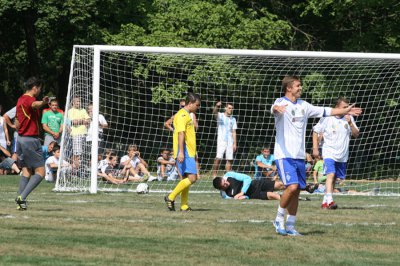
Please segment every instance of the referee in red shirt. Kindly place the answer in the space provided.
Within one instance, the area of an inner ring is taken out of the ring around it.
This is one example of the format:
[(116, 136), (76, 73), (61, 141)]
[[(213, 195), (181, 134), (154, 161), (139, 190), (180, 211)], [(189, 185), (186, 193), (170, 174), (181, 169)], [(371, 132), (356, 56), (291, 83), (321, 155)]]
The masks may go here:
[(16, 199), (17, 209), (22, 210), (27, 210), (26, 197), (38, 186), (45, 176), (45, 168), (40, 139), (39, 141), (40, 108), (48, 104), (49, 99), (46, 95), (42, 101), (37, 101), (36, 98), (40, 93), (43, 85), (43, 81), (35, 77), (30, 77), (24, 85), (26, 90), (24, 94), (18, 99), (16, 107), (16, 125), (18, 129), (17, 153), (22, 169), (22, 174), (20, 184), (19, 183), (18, 195)]

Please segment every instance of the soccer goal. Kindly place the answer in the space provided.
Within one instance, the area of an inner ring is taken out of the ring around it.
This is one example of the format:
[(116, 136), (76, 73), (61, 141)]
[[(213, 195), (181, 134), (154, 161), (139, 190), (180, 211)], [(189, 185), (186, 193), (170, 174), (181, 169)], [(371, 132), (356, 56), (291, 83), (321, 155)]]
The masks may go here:
[[(201, 107), (196, 115), (198, 120), (197, 139), (201, 178), (190, 190), (199, 192), (215, 192), (212, 186), (212, 168), (216, 154), (217, 136), (217, 125), (212, 112), (217, 101), (234, 103), (233, 115), (237, 121), (237, 151), (234, 155), (233, 170), (254, 176), (254, 160), (264, 146), (270, 146), (273, 153), (274, 135), (274, 121), (270, 108), (275, 99), (282, 96), (281, 83), (283, 76), (290, 74), (300, 76), (303, 86), (302, 98), (315, 105), (332, 106), (338, 96), (346, 96), (351, 102), (364, 109), (364, 114), (355, 120), (361, 132), (359, 138), (351, 140), (346, 183), (340, 185), (343, 191), (353, 191), (357, 193), (387, 195), (400, 194), (400, 123), (399, 119), (400, 103), (400, 54), (388, 54), (276, 51), (176, 48), (108, 46), (74, 46), (65, 114), (73, 107), (74, 100), (80, 99), (80, 108), (91, 106), (93, 113), (90, 119), (82, 121), (83, 131), (78, 134), (71, 129), (74, 125), (66, 114), (64, 135), (62, 141), (62, 158), (71, 165), (59, 171), (55, 191), (135, 191), (138, 182), (131, 181), (119, 183), (105, 180), (98, 175), (97, 162), (104, 157), (103, 151), (111, 149), (121, 158), (127, 154), (129, 145), (136, 144), (141, 157), (147, 162), (147, 169), (153, 175), (157, 175), (157, 160), (163, 147), (172, 148), (172, 132), (164, 127), (164, 122), (179, 110), (179, 101), (189, 92), (200, 93), (202, 100)], [(149, 181), (150, 191), (166, 192), (172, 189), (178, 181)], [(93, 123), (89, 134), (91, 141), (87, 141), (87, 130), (90, 120), (99, 121), (100, 114), (104, 116), (109, 126), (98, 135), (99, 123)], [(311, 128), (319, 120), (310, 120), (306, 139), (308, 152), (312, 148)], [(223, 159), (218, 174), (223, 174), (226, 165)], [(116, 178), (121, 178), (121, 169), (115, 171)]]

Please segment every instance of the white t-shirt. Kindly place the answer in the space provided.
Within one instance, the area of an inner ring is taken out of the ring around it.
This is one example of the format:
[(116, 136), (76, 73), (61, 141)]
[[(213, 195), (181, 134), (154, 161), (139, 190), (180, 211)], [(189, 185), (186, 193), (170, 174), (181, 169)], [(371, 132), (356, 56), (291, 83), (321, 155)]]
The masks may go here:
[(139, 158), (138, 157), (134, 157), (131, 161), (130, 158), (128, 155), (126, 155), (122, 157), (120, 161), (121, 164), (126, 162), (126, 161), (130, 160), (130, 162), (133, 168), (136, 168), (137, 166), (140, 162)]
[[(56, 177), (55, 174), (57, 173), (57, 169), (55, 169), (53, 170), (50, 165), (53, 164), (54, 164), (58, 165), (59, 161), (55, 156), (51, 156), (45, 160), (45, 168), (46, 172), (45, 179), (50, 182), (54, 182)], [(68, 162), (64, 160), (63, 163), (64, 164), (60, 167), (68, 167), (69, 165), (69, 163)]]
[(98, 171), (101, 171), (102, 172), (103, 167), (109, 166), (108, 165), (109, 163), (107, 159), (104, 159), (98, 162)]
[[(100, 114), (98, 115), (99, 121), (99, 125), (98, 130), (99, 136), (99, 140), (102, 140), (103, 130), (104, 129), (100, 126), (102, 125), (106, 125), (108, 124), (105, 118), (102, 114)], [(93, 120), (91, 120), (88, 130), (86, 138), (86, 141), (92, 141), (93, 127)]]
[[(12, 122), (13, 122), (13, 121), (16, 116), (16, 106), (14, 107), (8, 111), (6, 113), (8, 117), (9, 117)], [(16, 129), (14, 132), (14, 139), (16, 139), (18, 135), (18, 131)]]
[[(319, 134), (322, 133), (324, 141), (322, 147), (322, 155), (324, 159), (329, 158), (334, 160), (337, 162), (347, 162), (349, 153), (349, 144), (351, 136), (351, 129), (348, 123), (343, 116), (341, 119), (334, 116), (321, 118), (320, 120), (313, 128), (314, 131)], [(350, 116), (353, 124), (358, 130), (358, 128), (356, 125), (352, 116)]]
[(7, 148), (6, 137), (4, 129), (4, 124), (6, 123), (3, 117), (1, 115), (0, 118), (0, 145), (4, 147), (6, 150)]
[[(170, 174), (174, 172), (175, 168), (175, 166), (171, 164), (166, 164), (165, 167), (165, 175), (169, 176)], [(157, 160), (157, 175), (160, 176), (161, 174), (161, 165), (160, 161), (165, 160), (161, 155)], [(170, 157), (168, 161), (174, 163), (175, 163), (175, 159), (171, 157)]]
[(233, 136), (232, 132), (237, 129), (237, 125), (236, 120), (233, 116), (226, 116), (225, 113), (218, 113), (217, 123), (218, 125), (218, 143), (225, 142), (229, 144), (233, 144)]
[[(331, 112), (332, 108), (324, 107), (317, 107), (310, 104), (303, 100), (299, 99), (294, 103), (285, 97), (282, 97), (275, 100), (274, 104), (271, 108), (271, 112), (274, 114), (276, 131), (274, 155), (275, 159), (276, 160), (284, 158), (301, 159), (305, 159), (305, 135), (308, 118), (313, 117), (329, 116)], [(274, 105), (283, 106), (287, 105), (286, 110), (283, 114), (279, 113), (274, 113), (272, 109)]]

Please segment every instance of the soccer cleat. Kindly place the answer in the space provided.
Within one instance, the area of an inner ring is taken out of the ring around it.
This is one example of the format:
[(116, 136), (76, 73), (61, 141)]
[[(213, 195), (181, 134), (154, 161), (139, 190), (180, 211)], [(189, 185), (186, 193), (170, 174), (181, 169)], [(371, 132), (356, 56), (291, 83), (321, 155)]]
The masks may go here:
[(310, 193), (313, 193), (317, 188), (318, 190), (319, 184), (317, 183), (315, 184), (307, 184), (305, 188), (305, 192), (306, 191)]
[(321, 207), (323, 209), (328, 209), (328, 204), (326, 202), (322, 204)]
[(186, 209), (180, 209), (181, 212), (189, 212), (193, 211), (193, 209), (189, 207)]
[(328, 210), (329, 209), (333, 209), (332, 210), (339, 208), (337, 207), (339, 206), (332, 201), (331, 203), (327, 205)]
[(274, 220), (273, 224), (275, 228), (276, 233), (280, 234), (278, 235), (286, 236), (287, 234), (287, 233), (283, 225), (284, 224), (279, 223), (281, 222), (275, 221)]
[(174, 201), (170, 200), (168, 197), (168, 196), (167, 194), (164, 198), (165, 204), (166, 202), (167, 208), (171, 211), (175, 211), (175, 208)]
[(286, 230), (287, 235), (290, 236), (304, 236), (301, 234), (293, 228), (294, 229), (288, 230)]
[(19, 196), (15, 199), (16, 204), (18, 205), (17, 208), (17, 209), (22, 211), (27, 210), (27, 205), (26, 201), (22, 200), (22, 198), (23, 197)]

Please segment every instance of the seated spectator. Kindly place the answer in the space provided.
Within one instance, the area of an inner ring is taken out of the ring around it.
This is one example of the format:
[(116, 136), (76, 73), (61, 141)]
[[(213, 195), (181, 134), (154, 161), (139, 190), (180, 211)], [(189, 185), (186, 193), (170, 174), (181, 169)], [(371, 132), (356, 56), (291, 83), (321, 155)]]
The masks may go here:
[[(128, 170), (135, 174), (133, 175), (135, 176), (140, 174), (140, 173), (147, 176), (149, 182), (153, 181), (159, 178), (156, 177), (151, 175), (149, 171), (147, 169), (148, 165), (146, 161), (142, 159), (136, 145), (134, 143), (133, 145), (129, 145), (128, 150), (128, 154), (122, 157), (121, 160), (121, 167), (123, 168), (134, 169), (132, 170)], [(129, 165), (130, 163), (131, 167)]]
[(110, 153), (107, 160), (108, 160), (108, 164), (102, 166), (100, 171), (98, 174), (99, 178), (100, 177), (105, 181), (112, 184), (121, 184), (126, 182), (126, 179), (122, 178), (120, 178), (120, 172), (121, 174), (120, 168), (119, 170), (117, 166), (118, 164), (118, 158), (115, 153)]
[(324, 164), (323, 161), (322, 157), (318, 155), (318, 156), (315, 157), (316, 162), (313, 169), (314, 170), (313, 173), (314, 184), (321, 183), (322, 183), (326, 181), (326, 177), (323, 173)]
[(11, 157), (11, 153), (6, 149), (0, 145), (0, 168), (1, 174), (7, 174), (9, 170), (10, 171), (12, 170), (15, 172), (13, 173), (19, 174), (20, 172), (20, 170), (13, 159)]
[(262, 177), (270, 178), (275, 180), (277, 177), (276, 167), (274, 164), (274, 157), (275, 156), (270, 153), (270, 148), (271, 147), (267, 146), (261, 150), (261, 154), (256, 157), (255, 162), (255, 174), (254, 178), (257, 179), (264, 178)]
[(214, 178), (213, 183), (214, 188), (220, 190), (222, 198), (226, 199), (230, 198), (239, 199), (237, 200), (248, 199), (275, 200), (280, 200), (280, 195), (274, 192), (274, 190), (283, 190), (285, 185), (280, 181), (274, 181), (270, 179), (263, 178), (256, 180), (252, 180), (250, 176), (240, 173), (232, 172), (228, 172), (222, 177), (218, 177)]
[(50, 142), (47, 146), (45, 145), (42, 146), (42, 150), (44, 162), (51, 156), (53, 155), (53, 150), (55, 146), (58, 146), (59, 147), (56, 141), (54, 141)]
[(159, 181), (164, 180), (170, 181), (175, 180), (177, 180), (179, 177), (177, 170), (175, 166), (175, 159), (172, 158), (170, 149), (165, 148), (161, 150), (161, 155), (157, 160), (157, 171), (158, 179)]
[[(55, 182), (57, 174), (59, 161), (60, 155), (60, 147), (57, 145), (52, 149), (53, 155), (48, 158), (45, 162), (45, 169), (46, 171), (45, 180), (49, 182)], [(64, 160), (61, 166), (63, 170), (64, 169), (69, 169), (70, 165), (67, 161)]]

